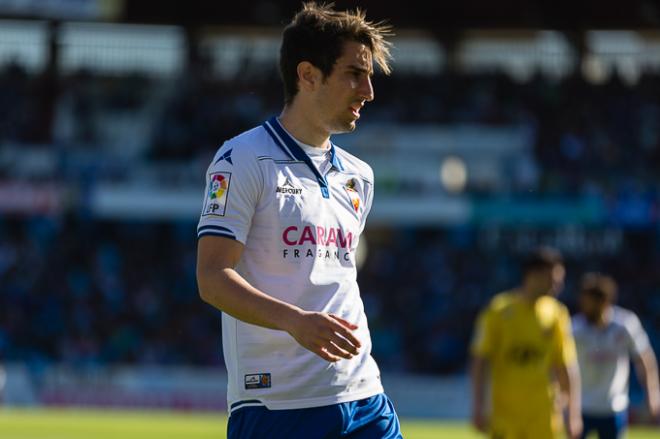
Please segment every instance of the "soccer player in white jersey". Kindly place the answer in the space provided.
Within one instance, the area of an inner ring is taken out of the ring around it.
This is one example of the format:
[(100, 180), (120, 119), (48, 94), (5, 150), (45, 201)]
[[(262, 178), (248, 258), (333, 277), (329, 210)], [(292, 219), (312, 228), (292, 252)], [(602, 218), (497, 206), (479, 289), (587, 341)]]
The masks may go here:
[(342, 12), (308, 2), (284, 30), (280, 55), (280, 70), (284, 85), (285, 105), (281, 114), (230, 140), (219, 148), (208, 170), (204, 204), (199, 225), (197, 276), (201, 298), (223, 312), (222, 319), (224, 356), (228, 373), (229, 439), (271, 438), (401, 438), (399, 423), (391, 401), (384, 395), (378, 367), (371, 355), (371, 339), (356, 279), (355, 252), (373, 200), (374, 178), (370, 166), (330, 142), (330, 134), (354, 131), (361, 108), (375, 97), (371, 81), (374, 61), (385, 73), (389, 73), (389, 26), (367, 21), (362, 11)]
[(633, 312), (614, 305), (617, 287), (612, 277), (596, 273), (588, 273), (583, 277), (579, 298), (580, 313), (574, 317), (573, 328), (582, 380), (583, 439), (592, 431), (597, 431), (600, 439), (611, 439), (623, 437), (627, 423), (629, 368), (631, 357), (646, 392), (648, 405), (651, 415), (657, 419), (660, 414), (660, 395), (658, 385), (658, 372), (656, 360), (647, 336), (638, 318)]

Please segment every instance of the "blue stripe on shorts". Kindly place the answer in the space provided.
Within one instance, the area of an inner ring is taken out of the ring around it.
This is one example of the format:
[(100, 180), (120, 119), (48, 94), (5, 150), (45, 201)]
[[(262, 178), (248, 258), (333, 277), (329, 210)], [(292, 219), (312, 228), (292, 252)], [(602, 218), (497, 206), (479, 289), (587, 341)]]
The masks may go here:
[(627, 425), (627, 411), (621, 411), (623, 412), (614, 413), (610, 415), (597, 415), (583, 414), (583, 432), (581, 438), (582, 439), (586, 438), (590, 432), (594, 431), (597, 432), (599, 439), (618, 439), (623, 438)]

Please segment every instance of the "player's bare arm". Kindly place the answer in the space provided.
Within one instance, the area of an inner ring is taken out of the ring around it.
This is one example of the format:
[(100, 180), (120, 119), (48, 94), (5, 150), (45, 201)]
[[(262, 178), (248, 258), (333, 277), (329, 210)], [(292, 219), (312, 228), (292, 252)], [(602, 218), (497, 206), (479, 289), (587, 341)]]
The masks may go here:
[(567, 433), (570, 438), (579, 438), (582, 432), (583, 427), (582, 422), (580, 392), (580, 379), (579, 370), (576, 363), (571, 365), (561, 365), (557, 367), (555, 371), (560, 387), (562, 394), (565, 395), (567, 406), (567, 420), (566, 427)]
[(486, 376), (488, 368), (488, 361), (483, 357), (475, 355), (472, 360), (470, 372), (472, 387), (472, 424), (480, 432), (486, 433), (488, 428), (488, 423), (484, 411), (485, 394), (486, 384)]
[(635, 368), (640, 381), (645, 388), (649, 412), (653, 418), (657, 420), (660, 419), (660, 386), (658, 380), (658, 372), (657, 361), (652, 349), (646, 349), (634, 362)]
[(309, 312), (275, 298), (253, 287), (240, 275), (234, 269), (240, 258), (244, 247), (239, 241), (217, 236), (204, 236), (198, 242), (197, 277), (200, 296), (205, 302), (230, 315), (245, 322), (271, 329), (286, 331), (302, 346), (330, 362), (351, 358), (359, 352), (360, 342), (352, 333), (358, 327), (335, 315), (317, 312)]

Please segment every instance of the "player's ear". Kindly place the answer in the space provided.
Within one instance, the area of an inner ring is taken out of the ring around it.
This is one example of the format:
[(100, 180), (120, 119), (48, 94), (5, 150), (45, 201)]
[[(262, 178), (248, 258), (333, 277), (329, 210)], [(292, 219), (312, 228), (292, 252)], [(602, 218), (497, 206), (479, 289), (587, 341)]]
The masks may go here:
[(317, 86), (321, 83), (322, 79), (322, 72), (316, 67), (308, 61), (302, 61), (297, 65), (298, 84), (300, 90), (311, 91), (315, 90)]

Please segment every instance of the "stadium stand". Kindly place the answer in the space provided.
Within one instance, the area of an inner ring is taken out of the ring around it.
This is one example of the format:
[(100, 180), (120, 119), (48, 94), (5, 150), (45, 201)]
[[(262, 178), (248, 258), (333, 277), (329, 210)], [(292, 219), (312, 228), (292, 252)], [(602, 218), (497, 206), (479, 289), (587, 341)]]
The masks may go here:
[[(194, 279), (196, 215), (145, 219), (98, 213), (92, 199), (98, 185), (158, 183), (147, 187), (150, 192), (181, 184), (201, 195), (203, 169), (221, 141), (261, 122), (280, 108), (281, 93), (276, 71), (244, 62), (237, 77), (215, 77), (203, 59), (180, 76), (161, 79), (138, 72), (115, 75), (81, 68), (55, 77), (53, 71), (31, 71), (14, 62), (0, 68), (0, 165), (1, 189), (16, 182), (35, 188), (64, 187), (57, 204), (40, 212), (38, 207), (17, 208), (13, 200), (2, 198), (0, 228), (0, 362), (25, 361), (34, 369), (57, 363), (85, 366), (116, 364), (178, 364), (221, 366), (219, 316), (199, 300)], [(558, 79), (537, 71), (524, 81), (498, 70), (474, 72), (444, 70), (436, 73), (405, 72), (375, 79), (376, 101), (364, 111), (364, 125), (392, 125), (403, 129), (421, 124), (443, 127), (474, 126), (522, 130), (528, 137), (532, 160), (511, 162), (522, 167), (520, 182), (510, 177), (498, 187), (469, 182), (460, 197), (470, 202), (474, 209), (470, 221), (418, 225), (376, 220), (367, 228), (368, 256), (359, 276), (374, 343), (374, 354), (382, 368), (389, 371), (447, 374), (464, 371), (474, 317), (492, 294), (515, 284), (519, 256), (538, 243), (551, 243), (562, 249), (567, 257), (568, 281), (562, 299), (573, 306), (575, 282), (584, 270), (601, 270), (613, 274), (620, 286), (620, 302), (640, 315), (657, 351), (660, 347), (660, 142), (659, 114), (660, 70), (647, 68), (632, 83), (615, 70), (605, 81), (592, 81), (578, 70)], [(389, 179), (376, 168), (376, 200), (424, 195), (448, 195), (442, 185), (418, 180)], [(510, 206), (512, 199), (546, 207), (532, 224), (523, 224), (521, 211)], [(597, 217), (562, 216), (565, 208), (575, 201), (597, 206)]]

